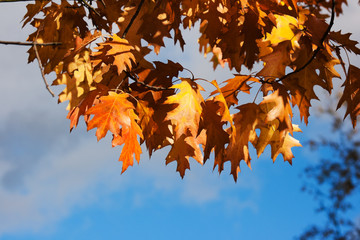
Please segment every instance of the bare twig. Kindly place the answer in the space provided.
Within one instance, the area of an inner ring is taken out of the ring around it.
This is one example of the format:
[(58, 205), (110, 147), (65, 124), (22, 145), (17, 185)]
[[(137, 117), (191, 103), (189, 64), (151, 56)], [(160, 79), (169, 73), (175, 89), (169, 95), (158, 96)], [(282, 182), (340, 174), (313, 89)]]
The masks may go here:
[(57, 46), (63, 44), (60, 42), (54, 42), (44, 43), (30, 42), (26, 42), (10, 41), (4, 41), (0, 40), (0, 44), (9, 45), (14, 45), (31, 46), (35, 45), (40, 46)]
[(55, 95), (51, 90), (49, 87), (49, 86), (45, 77), (44, 69), (43, 69), (40, 57), (38, 52), (36, 44), (37, 45), (39, 44), (34, 43), (33, 46), (36, 56), (39, 66), (42, 76), (42, 77), (44, 81), (44, 85), (45, 83), (46, 88), (52, 96), (53, 97), (55, 97)]
[(19, 2), (25, 2), (36, 1), (34, 0), (0, 0), (0, 3), (4, 3)]
[[(329, 34), (334, 23), (335, 13), (335, 0), (332, 0), (331, 17), (330, 22), (327, 29), (320, 40), (320, 44), (313, 53), (310, 59), (301, 67), (285, 75), (274, 81), (274, 82), (278, 82), (282, 81), (290, 76), (294, 75), (294, 74), (298, 73), (306, 68), (315, 58), (318, 53), (322, 48), (321, 46), (328, 35)], [(266, 80), (259, 80), (263, 83), (269, 83), (269, 84), (273, 83)]]
[(122, 33), (122, 38), (125, 38), (126, 35), (134, 21), (138, 15), (144, 2), (144, 0), (141, 0), (134, 15), (132, 17), (128, 25), (124, 31), (123, 35)]

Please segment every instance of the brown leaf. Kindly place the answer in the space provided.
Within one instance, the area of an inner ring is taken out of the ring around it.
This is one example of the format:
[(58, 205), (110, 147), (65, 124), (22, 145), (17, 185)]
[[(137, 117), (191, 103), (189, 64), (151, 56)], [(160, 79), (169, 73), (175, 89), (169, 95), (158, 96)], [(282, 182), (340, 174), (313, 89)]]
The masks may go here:
[(251, 169), (251, 158), (249, 152), (249, 148), (248, 143), (256, 141), (256, 134), (255, 130), (258, 123), (258, 118), (261, 110), (257, 104), (253, 103), (249, 103), (237, 107), (240, 111), (234, 115), (234, 123), (236, 130), (234, 136), (230, 136), (230, 142), (226, 150), (226, 159), (231, 160), (231, 172), (236, 182), (238, 173), (240, 170), (240, 163), (243, 159)]
[(291, 41), (283, 41), (273, 48), (273, 52), (261, 57), (261, 59), (264, 63), (264, 67), (261, 71), (257, 73), (257, 76), (261, 76), (268, 80), (272, 79), (279, 78), (285, 75), (285, 71), (286, 67), (290, 65), (291, 61), (290, 57), (291, 49)]
[(305, 26), (307, 30), (307, 32), (311, 34), (312, 42), (319, 47), (323, 46), (321, 41), (324, 34), (327, 30), (328, 26), (328, 24), (322, 19), (317, 18), (315, 15), (311, 14), (306, 17), (308, 18), (306, 22), (305, 21)]
[(343, 34), (342, 35), (341, 30), (340, 30), (336, 32), (331, 32), (329, 33), (329, 37), (330, 39), (335, 41), (348, 50), (353, 52), (358, 55), (360, 54), (360, 49), (356, 46), (358, 43), (358, 41), (352, 40), (350, 39), (351, 33)]
[(360, 90), (359, 92), (360, 86), (360, 69), (350, 64), (349, 67), (346, 80), (342, 86), (344, 86), (344, 91), (342, 96), (341, 97), (337, 106), (337, 109), (341, 107), (344, 103), (346, 100), (347, 105), (347, 109), (344, 118), (346, 118), (346, 116), (350, 114), (351, 121), (354, 128), (356, 127), (357, 119), (357, 117), (360, 113)]

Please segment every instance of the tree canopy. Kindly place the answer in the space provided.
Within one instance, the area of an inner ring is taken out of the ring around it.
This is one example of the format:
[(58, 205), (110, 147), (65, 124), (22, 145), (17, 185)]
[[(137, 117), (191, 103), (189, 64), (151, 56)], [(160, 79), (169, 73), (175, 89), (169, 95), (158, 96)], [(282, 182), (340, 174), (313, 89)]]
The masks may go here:
[[(32, 25), (36, 30), (28, 36), (29, 62), (38, 61), (47, 88), (52, 93), (45, 79), (46, 74), (55, 73), (56, 78), (51, 85), (64, 85), (64, 90), (59, 94), (58, 103), (69, 101), (67, 107), (71, 130), (77, 126), (82, 115), (88, 130), (95, 129), (98, 141), (109, 133), (113, 135), (112, 146), (123, 145), (119, 161), (122, 161), (122, 173), (133, 164), (134, 159), (139, 163), (142, 152), (141, 144), (145, 144), (150, 157), (154, 151), (170, 146), (170, 150), (166, 158), (166, 164), (176, 161), (181, 178), (190, 167), (190, 157), (203, 164), (214, 154), (214, 167), (221, 173), (227, 160), (231, 163), (231, 173), (236, 181), (240, 167), (240, 162), (244, 160), (250, 168), (251, 160), (249, 150), (250, 144), (255, 148), (258, 158), (267, 146), (271, 146), (271, 158), (275, 161), (280, 154), (290, 165), (293, 158), (292, 147), (301, 146), (292, 133), (301, 131), (297, 125), (292, 124), (293, 108), (298, 108), (301, 119), (307, 124), (312, 100), (318, 99), (313, 87), (318, 86), (331, 93), (333, 88), (333, 78), (342, 79), (338, 69), (342, 70), (343, 92), (337, 106), (346, 105), (346, 116), (350, 116), (354, 129), (360, 112), (360, 70), (345, 57), (349, 53), (359, 55), (360, 51), (350, 34), (332, 29), (334, 22), (342, 13), (346, 0), (239, 0), (126, 0), (36, 1), (27, 5), (27, 12), (23, 20), (23, 25)], [(229, 68), (235, 75), (229, 79), (200, 79), (179, 63), (169, 60), (165, 62), (149, 61), (147, 55), (167, 50), (163, 38), (170, 38), (183, 50), (185, 45), (181, 29), (196, 29), (200, 30), (199, 51), (203, 54), (210, 55), (214, 69), (219, 66)], [(249, 97), (247, 102), (239, 101), (239, 96), (251, 92), (257, 93), (255, 97)], [(243, 69), (258, 70), (251, 74), (243, 74)]]

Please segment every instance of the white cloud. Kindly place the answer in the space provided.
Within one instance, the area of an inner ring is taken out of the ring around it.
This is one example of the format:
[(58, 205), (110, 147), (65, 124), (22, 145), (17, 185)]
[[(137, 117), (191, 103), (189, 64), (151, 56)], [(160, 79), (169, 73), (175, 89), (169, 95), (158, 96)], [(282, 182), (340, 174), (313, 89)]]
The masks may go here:
[[(108, 160), (111, 158), (104, 150), (102, 145), (90, 140), (83, 139), (81, 143), (72, 149), (66, 149), (61, 145), (44, 155), (37, 166), (30, 175), (26, 176), (23, 186), (20, 191), (12, 191), (8, 190), (3, 187), (0, 188), (0, 223), (0, 233), (11, 232), (16, 232), (24, 230), (39, 230), (46, 226), (50, 226), (55, 222), (67, 216), (73, 207), (89, 204), (96, 200), (96, 196), (94, 193), (100, 185), (105, 183), (107, 179), (101, 179), (105, 174), (109, 166), (104, 158)], [(8, 162), (0, 161), (2, 167), (10, 168), (12, 163)]]
[[(201, 167), (195, 168), (187, 173), (183, 181), (171, 166), (165, 167), (163, 162), (154, 159), (150, 160), (142, 159), (141, 166), (136, 166), (127, 170), (125, 174), (119, 176), (121, 164), (115, 161), (118, 151), (109, 147), (107, 142), (99, 143), (92, 137), (83, 137), (71, 147), (67, 144), (60, 144), (52, 148), (50, 152), (42, 156), (32, 173), (25, 176), (24, 184), (20, 190), (9, 190), (0, 185), (0, 234), (8, 233), (33, 231), (35, 232), (54, 227), (57, 222), (71, 215), (74, 209), (90, 207), (94, 205), (101, 204), (100, 199), (110, 197), (112, 193), (123, 193), (128, 198), (133, 200), (133, 207), (147, 207), (153, 199), (166, 199), (173, 201), (173, 205), (183, 204), (197, 205), (221, 201), (220, 206), (227, 208), (229, 204), (242, 209), (250, 199), (238, 199), (235, 193), (244, 188), (233, 183), (230, 177), (225, 181), (218, 178), (217, 173), (212, 173)], [(0, 160), (0, 177), (12, 167), (10, 162)], [(126, 193), (130, 188), (134, 190), (132, 194)], [(67, 141), (72, 141), (72, 137), (68, 137)], [(253, 205), (250, 209), (256, 209)]]

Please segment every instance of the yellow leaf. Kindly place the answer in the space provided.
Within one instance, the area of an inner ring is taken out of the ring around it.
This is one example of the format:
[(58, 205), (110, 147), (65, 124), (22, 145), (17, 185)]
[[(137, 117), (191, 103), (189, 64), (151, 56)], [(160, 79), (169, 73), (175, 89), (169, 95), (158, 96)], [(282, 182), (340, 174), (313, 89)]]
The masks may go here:
[(201, 164), (203, 163), (203, 157), (198, 144), (203, 140), (197, 137), (199, 127), (199, 123), (202, 110), (201, 103), (204, 101), (199, 91), (203, 88), (190, 79), (182, 79), (182, 82), (171, 87), (172, 88), (176, 88), (180, 90), (178, 94), (168, 97), (164, 104), (177, 104), (176, 108), (167, 114), (165, 120), (169, 120), (174, 133), (174, 143), (172, 144), (172, 148), (166, 159), (166, 164), (176, 160), (178, 163), (178, 170), (181, 176), (184, 176), (185, 171), (189, 165), (188, 158), (192, 157)]

